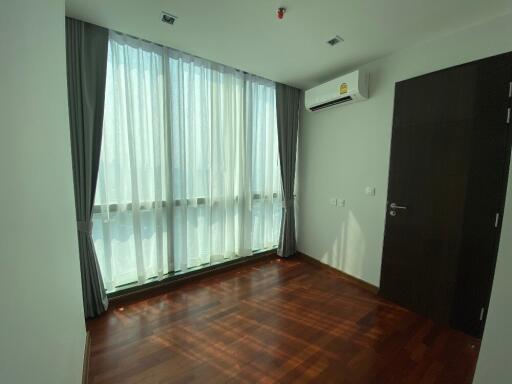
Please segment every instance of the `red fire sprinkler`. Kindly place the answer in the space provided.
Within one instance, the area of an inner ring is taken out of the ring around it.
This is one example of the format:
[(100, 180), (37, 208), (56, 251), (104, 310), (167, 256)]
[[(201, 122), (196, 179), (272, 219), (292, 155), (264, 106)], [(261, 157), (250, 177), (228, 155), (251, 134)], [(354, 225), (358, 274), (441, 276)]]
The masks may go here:
[(284, 17), (285, 11), (286, 13), (286, 8), (282, 7), (280, 7), (279, 9), (278, 7), (276, 14), (277, 14), (277, 18), (280, 20), (282, 20)]

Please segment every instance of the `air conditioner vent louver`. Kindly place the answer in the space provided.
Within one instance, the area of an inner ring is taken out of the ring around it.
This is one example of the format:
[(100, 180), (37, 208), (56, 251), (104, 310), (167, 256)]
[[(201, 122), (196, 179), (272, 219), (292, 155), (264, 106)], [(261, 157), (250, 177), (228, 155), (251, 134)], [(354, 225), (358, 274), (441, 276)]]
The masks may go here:
[(355, 102), (364, 100), (368, 98), (368, 75), (358, 70), (325, 83), (305, 91), (305, 103), (306, 109), (313, 111), (317, 111), (343, 104), (346, 105)]
[(346, 96), (326, 103), (315, 106), (310, 108), (311, 111), (314, 111), (332, 106), (343, 103), (348, 102), (353, 100), (351, 96)]

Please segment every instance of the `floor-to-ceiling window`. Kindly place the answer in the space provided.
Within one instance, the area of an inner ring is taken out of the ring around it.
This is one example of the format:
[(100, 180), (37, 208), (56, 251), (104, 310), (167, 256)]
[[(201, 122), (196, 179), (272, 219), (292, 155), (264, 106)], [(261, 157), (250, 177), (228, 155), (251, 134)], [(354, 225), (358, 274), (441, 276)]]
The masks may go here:
[(94, 212), (93, 237), (106, 289), (111, 290), (129, 283), (143, 283), (152, 278), (162, 278), (170, 272), (183, 272), (273, 248), (277, 245), (281, 221), (281, 182), (278, 155), (274, 82), (132, 37), (110, 32), (102, 148)]

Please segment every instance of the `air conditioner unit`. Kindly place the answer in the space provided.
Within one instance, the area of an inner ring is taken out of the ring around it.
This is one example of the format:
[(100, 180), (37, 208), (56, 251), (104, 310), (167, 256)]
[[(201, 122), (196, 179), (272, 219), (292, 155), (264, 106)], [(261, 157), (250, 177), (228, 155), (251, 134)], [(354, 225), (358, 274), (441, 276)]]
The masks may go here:
[(369, 93), (368, 74), (358, 70), (342, 76), (305, 91), (305, 103), (306, 109), (313, 111), (317, 111), (338, 105), (343, 105), (367, 99)]

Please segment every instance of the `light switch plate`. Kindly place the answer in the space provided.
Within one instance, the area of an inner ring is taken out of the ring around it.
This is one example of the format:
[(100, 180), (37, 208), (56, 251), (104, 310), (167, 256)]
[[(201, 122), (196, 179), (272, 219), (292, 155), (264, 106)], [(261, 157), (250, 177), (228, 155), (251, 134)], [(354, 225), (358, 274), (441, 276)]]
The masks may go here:
[(375, 196), (376, 192), (376, 191), (375, 187), (366, 187), (365, 190), (365, 194), (369, 196)]
[(337, 199), (333, 197), (329, 199), (329, 202), (331, 206), (337, 206)]
[(346, 200), (344, 199), (338, 198), (337, 201), (337, 206), (340, 207), (345, 207), (346, 203)]

